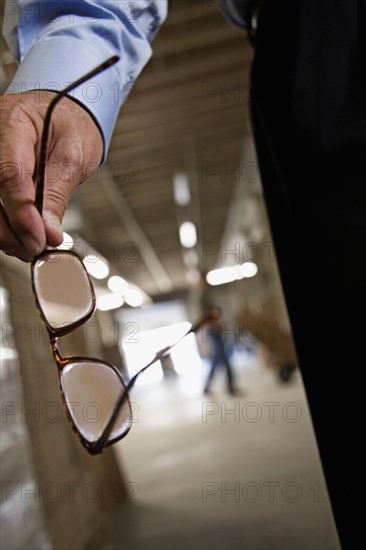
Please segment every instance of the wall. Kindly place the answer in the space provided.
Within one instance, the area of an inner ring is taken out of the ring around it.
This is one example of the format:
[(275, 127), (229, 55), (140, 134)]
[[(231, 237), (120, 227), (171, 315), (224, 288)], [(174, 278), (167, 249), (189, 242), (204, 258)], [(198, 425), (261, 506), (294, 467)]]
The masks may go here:
[[(92, 457), (84, 450), (74, 435), (64, 413), (59, 390), (57, 369), (55, 365), (46, 333), (36, 311), (31, 289), (30, 266), (3, 254), (0, 261), (1, 273), (0, 286), (5, 288), (1, 320), (2, 336), (2, 352), (1, 387), (2, 403), (1, 444), (2, 508), (1, 516), (2, 536), (2, 548), (28, 548), (79, 549), (100, 547), (109, 523), (110, 514), (125, 496), (124, 477), (116, 462), (113, 449), (108, 449), (101, 455)], [(88, 353), (87, 342), (82, 339), (78, 341), (80, 356)]]

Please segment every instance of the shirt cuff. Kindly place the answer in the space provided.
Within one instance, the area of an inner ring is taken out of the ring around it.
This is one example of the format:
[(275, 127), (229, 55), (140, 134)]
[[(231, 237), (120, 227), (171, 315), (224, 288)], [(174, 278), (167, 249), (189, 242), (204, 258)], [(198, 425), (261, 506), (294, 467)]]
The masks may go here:
[[(35, 44), (23, 59), (10, 84), (6, 93), (19, 93), (32, 90), (45, 89), (60, 91), (111, 57), (115, 53), (105, 48), (95, 48), (80, 39), (69, 37), (57, 37)], [(128, 69), (128, 64), (125, 59), (120, 59), (117, 63), (71, 91), (68, 95), (73, 98), (85, 108), (93, 118), (102, 134), (104, 145), (102, 162), (104, 162), (121, 105), (127, 97), (138, 75)], [(151, 56), (151, 48), (146, 41), (139, 54), (140, 64), (144, 65)]]

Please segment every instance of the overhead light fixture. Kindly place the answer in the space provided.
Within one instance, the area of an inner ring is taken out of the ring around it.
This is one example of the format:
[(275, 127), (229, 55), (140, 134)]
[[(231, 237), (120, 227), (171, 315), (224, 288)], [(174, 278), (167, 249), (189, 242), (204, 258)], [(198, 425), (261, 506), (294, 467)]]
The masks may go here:
[(96, 303), (97, 308), (101, 311), (106, 311), (119, 308), (123, 305), (124, 301), (122, 296), (112, 293), (108, 294), (102, 295), (97, 298)]
[(241, 278), (248, 278), (252, 277), (256, 275), (258, 271), (258, 269), (257, 265), (253, 262), (246, 262), (239, 266), (239, 272), (241, 276)]
[(180, 241), (182, 245), (187, 248), (193, 248), (197, 243), (197, 232), (194, 223), (188, 221), (180, 224), (179, 231)]
[(189, 183), (188, 175), (183, 172), (176, 172), (173, 177), (173, 182), (174, 198), (176, 203), (180, 206), (187, 206), (191, 201), (191, 197)]
[(144, 298), (143, 294), (140, 290), (132, 288), (131, 289), (130, 288), (125, 296), (125, 302), (132, 307), (139, 307), (143, 304), (144, 300)]
[(113, 293), (124, 296), (127, 293), (129, 289), (129, 283), (124, 279), (120, 276), (113, 276), (108, 279), (107, 285), (108, 287)]
[(206, 279), (209, 284), (213, 286), (230, 283), (236, 280), (240, 280), (244, 278), (249, 278), (255, 276), (258, 271), (258, 268), (256, 264), (252, 262), (245, 262), (244, 264), (225, 267), (210, 271), (207, 275)]
[(231, 282), (235, 281), (237, 278), (236, 270), (231, 267), (225, 267), (210, 271), (207, 275), (206, 279), (209, 284), (214, 286)]
[(109, 274), (109, 267), (106, 260), (102, 259), (99, 255), (88, 255), (83, 258), (83, 262), (88, 272), (92, 276), (97, 279), (105, 279)]
[(70, 250), (74, 245), (74, 241), (72, 237), (66, 232), (63, 232), (63, 240), (62, 244), (57, 247), (57, 249), (64, 250)]
[(8, 303), (8, 292), (5, 288), (0, 286), (0, 311), (4, 311), (7, 309)]
[(18, 358), (18, 353), (16, 349), (7, 347), (2, 347), (1, 349), (1, 353), (2, 361), (15, 359)]

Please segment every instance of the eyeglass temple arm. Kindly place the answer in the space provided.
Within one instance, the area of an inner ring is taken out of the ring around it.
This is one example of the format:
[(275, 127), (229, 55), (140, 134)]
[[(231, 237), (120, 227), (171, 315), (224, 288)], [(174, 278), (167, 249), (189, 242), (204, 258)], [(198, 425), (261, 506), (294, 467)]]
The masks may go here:
[(118, 56), (113, 56), (68, 86), (62, 91), (57, 93), (48, 106), (45, 116), (41, 141), (39, 164), (37, 168), (35, 205), (40, 215), (42, 215), (45, 174), (47, 151), (47, 144), (49, 132), (51, 117), (54, 109), (60, 100), (68, 94), (72, 90), (92, 77), (108, 68), (120, 60)]
[(219, 309), (215, 309), (195, 322), (190, 328), (182, 337), (173, 344), (157, 352), (154, 358), (131, 378), (126, 387), (122, 392), (119, 398), (115, 408), (107, 425), (98, 441), (97, 440), (91, 449), (92, 452), (96, 454), (102, 451), (106, 445), (114, 424), (123, 405), (128, 398), (129, 392), (131, 390), (140, 374), (141, 374), (147, 369), (164, 356), (174, 347), (187, 336), (191, 333), (196, 332), (199, 328), (205, 324), (218, 319), (221, 315), (221, 311)]

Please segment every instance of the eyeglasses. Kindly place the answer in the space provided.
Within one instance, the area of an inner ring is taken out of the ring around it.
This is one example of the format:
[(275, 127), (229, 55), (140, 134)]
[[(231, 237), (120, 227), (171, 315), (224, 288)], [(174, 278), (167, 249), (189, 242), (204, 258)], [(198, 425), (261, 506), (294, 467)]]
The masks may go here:
[[(86, 450), (93, 455), (101, 453), (106, 448), (126, 436), (132, 425), (132, 410), (129, 392), (134, 385), (139, 375), (170, 352), (173, 347), (190, 333), (195, 333), (202, 325), (220, 317), (220, 310), (214, 310), (194, 324), (190, 328), (178, 341), (157, 352), (154, 358), (140, 370), (126, 383), (118, 369), (108, 362), (93, 358), (77, 357), (62, 357), (58, 344), (58, 338), (74, 331), (85, 323), (92, 315), (95, 309), (96, 301), (92, 282), (82, 260), (75, 252), (49, 248), (34, 258), (31, 264), (31, 277), (34, 296), (38, 312), (47, 329), (59, 375), (61, 395), (71, 426)], [(58, 102), (74, 88), (118, 61), (118, 57), (114, 56), (57, 94), (50, 103), (45, 116), (36, 181), (36, 195), (35, 202), (38, 212), (42, 215), (48, 137), (51, 115)], [(85, 408), (92, 403), (97, 405), (97, 417), (92, 421), (85, 416)]]

